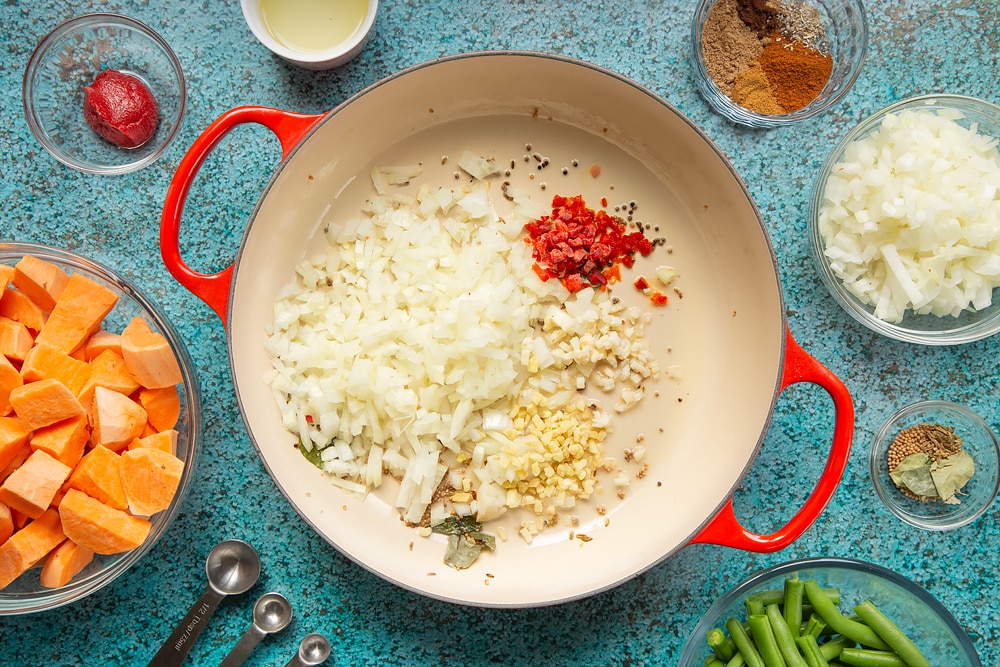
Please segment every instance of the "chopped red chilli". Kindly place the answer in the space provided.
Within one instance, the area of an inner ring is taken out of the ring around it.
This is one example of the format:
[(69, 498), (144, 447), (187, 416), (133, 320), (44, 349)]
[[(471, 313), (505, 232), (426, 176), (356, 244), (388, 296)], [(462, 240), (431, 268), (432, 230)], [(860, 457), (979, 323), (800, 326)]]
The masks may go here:
[(626, 233), (626, 226), (603, 210), (591, 210), (580, 195), (568, 197), (557, 195), (552, 200), (552, 214), (526, 224), (525, 228), (529, 235), (524, 240), (532, 246), (535, 273), (544, 281), (556, 276), (572, 294), (588, 286), (602, 287), (610, 281), (620, 279), (619, 264), (629, 267), (633, 265), (636, 251), (645, 256), (652, 252), (653, 243), (639, 231)]

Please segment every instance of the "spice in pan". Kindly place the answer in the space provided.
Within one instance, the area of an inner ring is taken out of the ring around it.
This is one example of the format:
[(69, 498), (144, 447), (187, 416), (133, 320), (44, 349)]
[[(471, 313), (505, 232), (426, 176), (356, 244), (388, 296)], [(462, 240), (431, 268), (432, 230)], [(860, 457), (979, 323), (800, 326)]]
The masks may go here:
[(928, 423), (921, 423), (902, 430), (894, 439), (887, 451), (887, 461), (890, 477), (902, 493), (916, 500), (926, 501), (939, 499), (948, 504), (959, 504), (958, 494), (974, 474), (975, 466), (973, 459), (962, 447), (962, 441), (951, 426)]
[(818, 97), (832, 73), (832, 58), (829, 53), (823, 18), (818, 9), (803, 0), (719, 0), (708, 12), (703, 30), (702, 49), (707, 71), (720, 90), (737, 104), (753, 112), (766, 115), (786, 114), (802, 109)]

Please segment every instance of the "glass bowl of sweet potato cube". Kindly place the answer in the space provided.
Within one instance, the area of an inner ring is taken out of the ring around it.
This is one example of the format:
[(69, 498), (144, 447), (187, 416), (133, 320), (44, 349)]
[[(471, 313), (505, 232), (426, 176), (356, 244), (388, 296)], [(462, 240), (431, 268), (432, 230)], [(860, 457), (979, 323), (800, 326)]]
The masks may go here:
[(72, 603), (111, 583), (147, 553), (175, 517), (191, 476), (199, 430), (200, 398), (192, 362), (179, 335), (151, 300), (115, 272), (73, 252), (27, 243), (0, 243), (0, 615), (34, 613)]

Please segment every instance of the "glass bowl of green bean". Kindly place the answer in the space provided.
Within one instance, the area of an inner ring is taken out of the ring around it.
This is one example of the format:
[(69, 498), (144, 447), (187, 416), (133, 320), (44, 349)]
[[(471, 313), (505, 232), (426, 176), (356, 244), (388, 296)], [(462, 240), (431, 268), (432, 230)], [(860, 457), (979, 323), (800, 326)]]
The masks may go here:
[(677, 667), (726, 667), (737, 665), (748, 667), (784, 664), (793, 667), (811, 667), (815, 665), (850, 665), (864, 667), (882, 665), (982, 667), (981, 661), (963, 627), (942, 604), (918, 584), (884, 567), (857, 560), (824, 557), (798, 560), (770, 567), (749, 577), (718, 599), (698, 622), (682, 650)]

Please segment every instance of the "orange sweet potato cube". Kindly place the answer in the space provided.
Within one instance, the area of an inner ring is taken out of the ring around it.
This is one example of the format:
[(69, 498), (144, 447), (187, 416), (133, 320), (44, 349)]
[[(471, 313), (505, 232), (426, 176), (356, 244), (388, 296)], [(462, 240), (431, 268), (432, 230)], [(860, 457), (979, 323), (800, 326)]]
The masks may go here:
[(15, 289), (9, 288), (2, 292), (0, 299), (0, 315), (21, 323), (36, 334), (41, 330), (46, 318), (46, 313), (40, 306), (24, 293)]
[(91, 361), (103, 352), (107, 350), (111, 350), (121, 356), (121, 338), (119, 334), (102, 330), (98, 330), (87, 341), (84, 346), (84, 360)]
[(58, 379), (75, 395), (79, 394), (90, 375), (92, 369), (86, 362), (75, 359), (64, 352), (45, 344), (38, 344), (33, 347), (27, 355), (21, 368), (21, 374), (25, 383), (50, 378)]
[(66, 537), (98, 554), (107, 555), (131, 550), (141, 545), (148, 535), (151, 525), (148, 520), (133, 516), (125, 512), (109, 506), (76, 489), (70, 489), (65, 495), (59, 507), (59, 514)]
[(97, 445), (85, 454), (70, 476), (66, 485), (68, 489), (76, 489), (116, 509), (124, 510), (129, 507), (122, 483), (122, 460), (120, 455), (103, 446)]
[(176, 450), (176, 445), (178, 434), (177, 430), (170, 429), (145, 435), (141, 438), (134, 439), (129, 445), (129, 449), (144, 448), (150, 448), (173, 454)]
[(175, 385), (159, 388), (145, 388), (140, 389), (138, 398), (139, 402), (146, 411), (149, 423), (155, 431), (162, 431), (172, 429), (176, 426), (180, 413), (180, 401), (178, 392)]
[(0, 470), (0, 484), (4, 483), (8, 477), (22, 465), (33, 452), (28, 443), (26, 442), (15, 450), (10, 462)]
[(103, 387), (96, 387), (92, 404), (91, 419), (93, 425), (92, 436), (95, 443), (103, 445), (115, 451), (119, 451), (127, 446), (135, 438), (141, 436), (147, 423), (146, 411), (136, 402), (129, 397)]
[(148, 388), (160, 388), (176, 385), (184, 380), (175, 354), (165, 336), (152, 330), (149, 325), (142, 317), (136, 316), (125, 328), (121, 335), (122, 354), (127, 366), (142, 386)]
[(34, 340), (28, 328), (20, 322), (4, 317), (0, 317), (0, 353), (12, 361), (22, 362), (34, 344)]
[(122, 453), (122, 481), (130, 512), (137, 516), (151, 516), (169, 507), (175, 495), (180, 482), (184, 467), (184, 462), (170, 453), (150, 448), (137, 448)]
[(78, 393), (78, 397), (83, 405), (90, 406), (93, 400), (94, 388), (100, 386), (129, 396), (141, 386), (129, 370), (119, 352), (112, 349), (106, 349), (89, 362), (90, 371), (88, 378)]
[(99, 330), (104, 319), (117, 303), (118, 297), (112, 290), (80, 274), (76, 273), (71, 276), (42, 329), (36, 337), (36, 343), (44, 343), (70, 354), (82, 346), (95, 332)]
[(30, 433), (17, 417), (0, 417), (0, 469), (6, 468), (18, 455), (28, 442)]
[(56, 510), (50, 509), (15, 533), (0, 546), (0, 589), (4, 588), (41, 560), (65, 539), (59, 515)]
[(0, 501), (36, 520), (49, 506), (62, 485), (70, 475), (72, 469), (43, 451), (37, 450), (31, 454), (21, 466), (10, 474), (0, 487)]
[(9, 414), (12, 408), (10, 407), (9, 397), (11, 390), (22, 385), (23, 381), (17, 368), (4, 356), (0, 354), (0, 417)]
[(93, 560), (94, 552), (77, 544), (71, 540), (67, 539), (47, 555), (40, 576), (40, 582), (43, 587), (50, 588), (58, 588), (68, 583)]
[(88, 418), (84, 415), (80, 415), (37, 429), (31, 434), (29, 442), (32, 449), (44, 451), (58, 460), (72, 468), (78, 464), (90, 439), (90, 427)]
[(53, 378), (49, 378), (25, 384), (12, 390), (9, 397), (10, 403), (18, 417), (26, 428), (33, 430), (76, 416), (86, 414), (85, 410), (76, 397), (62, 382)]
[(0, 264), (0, 292), (5, 291), (12, 282), (15, 272), (14, 267), (8, 265)]
[(0, 502), (0, 544), (4, 543), (14, 532), (14, 525), (11, 510), (6, 504)]
[(46, 311), (51, 311), (60, 296), (68, 284), (70, 277), (61, 269), (53, 264), (26, 254), (15, 266), (15, 271), (12, 281), (15, 287), (25, 294)]

